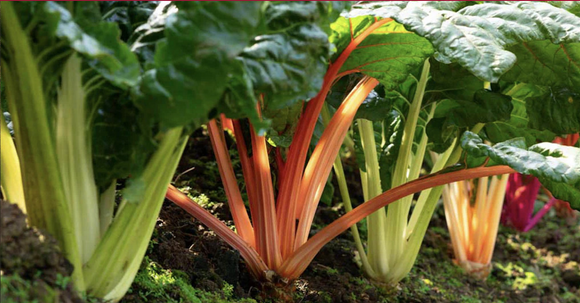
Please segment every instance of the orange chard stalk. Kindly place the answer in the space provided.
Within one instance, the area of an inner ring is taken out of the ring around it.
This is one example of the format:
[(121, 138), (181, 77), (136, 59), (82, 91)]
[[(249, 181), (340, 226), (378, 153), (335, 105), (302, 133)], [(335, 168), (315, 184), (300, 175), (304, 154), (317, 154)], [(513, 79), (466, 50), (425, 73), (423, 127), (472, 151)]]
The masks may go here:
[[(280, 177), (280, 186), (277, 201), (278, 235), (280, 239), (282, 256), (285, 258), (293, 252), (295, 239), (296, 227), (296, 219), (300, 218), (302, 211), (304, 201), (299, 198), (299, 191), (297, 190), (300, 186), (306, 161), (308, 149), (317, 120), (319, 116), (326, 97), (332, 85), (338, 78), (338, 73), (352, 52), (356, 49), (359, 44), (375, 30), (387, 23), (394, 21), (391, 19), (384, 19), (376, 22), (351, 41), (335, 62), (331, 63), (327, 72), (324, 78), (323, 85), (319, 93), (312, 99), (308, 102), (305, 110), (298, 123), (295, 135), (289, 149), (284, 171)], [(341, 77), (353, 71), (340, 73)]]
[(277, 271), (279, 275), (292, 280), (298, 278), (307, 267), (322, 247), (354, 224), (381, 208), (404, 197), (427, 189), (458, 181), (495, 175), (514, 173), (515, 171), (508, 166), (502, 165), (490, 167), (479, 167), (441, 174), (437, 173), (425, 176), (387, 191), (380, 195), (362, 204), (324, 228), (310, 239), (285, 260)]
[(229, 203), (228, 203), (234, 222), (239, 234), (249, 245), (254, 246), (255, 239), (254, 235), (254, 231), (245, 207), (237, 182), (229, 154), (229, 150), (225, 144), (225, 139), (223, 135), (223, 131), (219, 128), (215, 120), (211, 120), (208, 124), (208, 128), (209, 134), (218, 165), (220, 174)]
[(220, 118), (223, 130), (228, 130), (232, 132), (234, 131), (233, 124), (233, 120), (229, 118), (227, 118), (224, 114), (220, 114)]
[(254, 171), (254, 181), (257, 189), (256, 200), (249, 203), (255, 204), (257, 216), (253, 218), (258, 230), (256, 239), (258, 252), (270, 269), (277, 269), (282, 260), (277, 232), (277, 226), (275, 205), (274, 192), (272, 183), (271, 172), (266, 143), (265, 136), (257, 136), (252, 127), (251, 134), (253, 156), (252, 156)]
[[(241, 126), (239, 120), (232, 120), (232, 121), (236, 142), (237, 149), (239, 154), (244, 179), (246, 187), (246, 191), (248, 198), (250, 208), (251, 218), (258, 218), (258, 211), (256, 208), (256, 204), (251, 202), (256, 200), (257, 190), (258, 190), (255, 183), (253, 162), (248, 155), (248, 153)], [(254, 226), (255, 234), (260, 232), (257, 226)], [(259, 249), (255, 245), (254, 248)]]
[(335, 113), (320, 139), (312, 154), (304, 173), (300, 188), (300, 200), (303, 205), (300, 216), (294, 247), (296, 249), (307, 241), (312, 222), (316, 209), (331, 169), (349, 128), (359, 107), (369, 94), (379, 83), (377, 79), (365, 76), (349, 94)]

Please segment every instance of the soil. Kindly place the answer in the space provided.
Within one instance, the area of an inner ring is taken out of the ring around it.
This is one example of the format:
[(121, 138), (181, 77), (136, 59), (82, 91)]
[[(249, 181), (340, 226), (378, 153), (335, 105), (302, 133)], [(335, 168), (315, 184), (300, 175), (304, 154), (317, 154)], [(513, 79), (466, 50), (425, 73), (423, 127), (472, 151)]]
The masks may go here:
[[(520, 234), (501, 226), (493, 258), (494, 264), (490, 277), (484, 282), (465, 275), (460, 268), (453, 264), (453, 253), (447, 231), (442, 207), (439, 207), (432, 219), (416, 263), (410, 274), (394, 288), (377, 285), (365, 278), (354, 259), (355, 253), (354, 245), (350, 231), (344, 233), (323, 248), (299, 280), (295, 281), (294, 302), (580, 302), (580, 227), (577, 220), (563, 220), (550, 213), (528, 234)], [(157, 263), (164, 269), (184, 272), (193, 287), (203, 291), (214, 292), (221, 296), (220, 302), (235, 302), (246, 299), (254, 299), (259, 302), (269, 301), (259, 283), (249, 274), (240, 255), (180, 208), (166, 201), (162, 209), (148, 255), (148, 261)], [(177, 173), (190, 170), (178, 178), (176, 185), (190, 194), (195, 200), (229, 225), (233, 225), (209, 141), (202, 131), (197, 131), (190, 141)], [(344, 210), (339, 207), (321, 205), (316, 216), (313, 232), (344, 214)], [(124, 302), (142, 302), (144, 290), (134, 287), (131, 294), (125, 297)], [(234, 160), (234, 169), (240, 173), (239, 163)], [(335, 191), (334, 203), (341, 200)], [(349, 185), (356, 186), (356, 175)]]
[(47, 233), (28, 227), (26, 223), (26, 217), (17, 205), (0, 199), (0, 269), (2, 273), (2, 283), (1, 302), (27, 302), (35, 300), (42, 302), (85, 302), (74, 290), (72, 283), (68, 283), (73, 268), (60, 251), (55, 239)]

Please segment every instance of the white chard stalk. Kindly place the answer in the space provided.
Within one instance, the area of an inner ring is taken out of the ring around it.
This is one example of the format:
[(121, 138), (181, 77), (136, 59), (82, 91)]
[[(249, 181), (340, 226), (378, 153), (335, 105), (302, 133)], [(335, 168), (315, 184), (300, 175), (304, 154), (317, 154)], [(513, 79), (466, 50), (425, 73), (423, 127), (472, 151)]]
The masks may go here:
[(61, 87), (58, 91), (58, 97), (56, 131), (56, 147), (58, 162), (67, 200), (71, 211), (75, 235), (82, 263), (88, 262), (100, 239), (100, 230), (97, 188), (94, 179), (89, 129), (87, 125), (87, 113), (84, 88), (82, 84), (81, 69), (81, 59), (75, 54), (66, 62), (61, 79)]

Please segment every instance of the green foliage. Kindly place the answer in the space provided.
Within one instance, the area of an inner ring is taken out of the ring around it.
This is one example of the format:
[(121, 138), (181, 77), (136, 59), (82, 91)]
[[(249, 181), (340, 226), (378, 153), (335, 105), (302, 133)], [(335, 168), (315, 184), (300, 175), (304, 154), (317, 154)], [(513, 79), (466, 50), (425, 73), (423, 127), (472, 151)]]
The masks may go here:
[(526, 108), (529, 118), (529, 126), (540, 131), (544, 130), (548, 130), (558, 134), (567, 134), (580, 132), (580, 93), (573, 91), (568, 88), (563, 88), (539, 87), (539, 93), (532, 97), (528, 97), (526, 101)]

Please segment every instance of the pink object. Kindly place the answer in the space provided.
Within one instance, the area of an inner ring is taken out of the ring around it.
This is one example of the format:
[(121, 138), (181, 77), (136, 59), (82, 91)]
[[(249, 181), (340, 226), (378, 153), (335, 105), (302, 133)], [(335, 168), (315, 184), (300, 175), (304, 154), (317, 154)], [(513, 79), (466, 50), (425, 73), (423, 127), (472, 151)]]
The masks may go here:
[(533, 216), (534, 205), (541, 185), (538, 179), (532, 176), (518, 174), (510, 174), (506, 191), (506, 195), (501, 220), (502, 224), (512, 227), (521, 232), (526, 232), (532, 228), (550, 208), (555, 203), (551, 201), (544, 206), (537, 214)]

